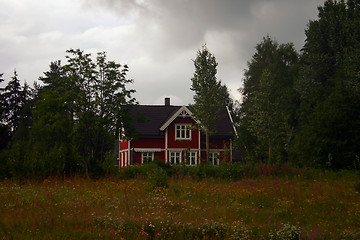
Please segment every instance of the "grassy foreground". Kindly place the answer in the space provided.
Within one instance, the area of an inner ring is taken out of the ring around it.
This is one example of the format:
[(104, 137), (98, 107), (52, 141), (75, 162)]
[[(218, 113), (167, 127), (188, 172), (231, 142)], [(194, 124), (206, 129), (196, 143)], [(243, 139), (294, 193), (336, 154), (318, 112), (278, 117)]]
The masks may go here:
[(360, 239), (360, 195), (354, 187), (359, 177), (353, 172), (343, 172), (339, 173), (327, 172), (314, 175), (299, 171), (291, 177), (261, 176), (254, 178), (246, 178), (236, 181), (206, 178), (201, 180), (188, 177), (179, 177), (167, 178), (168, 188), (156, 187), (150, 179), (141, 178), (124, 180), (105, 179), (95, 180), (76, 178), (67, 180), (51, 179), (21, 183), (11, 180), (0, 181), (0, 239)]

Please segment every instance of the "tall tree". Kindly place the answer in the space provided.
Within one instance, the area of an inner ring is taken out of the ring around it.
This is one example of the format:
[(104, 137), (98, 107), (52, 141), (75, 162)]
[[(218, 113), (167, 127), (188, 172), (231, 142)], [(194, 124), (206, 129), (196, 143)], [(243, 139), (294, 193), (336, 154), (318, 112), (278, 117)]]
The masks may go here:
[[(68, 63), (64, 68), (68, 76), (78, 88), (80, 92), (78, 100), (80, 108), (76, 109), (75, 113), (78, 117), (78, 121), (76, 121), (76, 137), (78, 146), (81, 150), (85, 165), (97, 165), (96, 161), (100, 162), (104, 160), (105, 153), (113, 148), (115, 139), (117, 138), (125, 116), (122, 110), (123, 106), (133, 104), (137, 101), (130, 95), (136, 91), (127, 89), (127, 85), (134, 81), (125, 77), (128, 71), (128, 66), (115, 63), (114, 61), (108, 61), (105, 52), (98, 52), (96, 62), (90, 58), (91, 54), (84, 54), (83, 51), (70, 49), (66, 51), (72, 55), (67, 56)], [(86, 132), (86, 128), (93, 130)]]
[(205, 44), (203, 45), (201, 50), (198, 50), (196, 59), (194, 60), (195, 72), (191, 80), (192, 84), (191, 89), (196, 93), (193, 97), (195, 103), (191, 106), (191, 110), (194, 115), (195, 119), (197, 119), (206, 136), (206, 163), (208, 162), (209, 156), (209, 139), (211, 134), (215, 133), (215, 121), (220, 117), (219, 114), (229, 101), (229, 96), (227, 87), (217, 80), (216, 73), (217, 75), (217, 68), (218, 64), (214, 55), (210, 53)]
[(241, 91), (243, 95), (243, 100), (240, 110), (240, 125), (239, 130), (240, 138), (246, 139), (245, 146), (248, 156), (261, 160), (267, 160), (269, 163), (274, 162), (279, 162), (287, 160), (288, 147), (293, 136), (294, 127), (294, 121), (296, 113), (297, 98), (293, 88), (293, 84), (297, 76), (297, 68), (298, 56), (292, 44), (279, 44), (267, 36), (256, 47), (256, 52), (251, 60), (248, 64), (248, 68), (245, 72), (244, 87)]
[(18, 129), (20, 125), (20, 121), (26, 117), (24, 111), (24, 107), (29, 98), (30, 93), (28, 85), (25, 82), (23, 87), (21, 87), (17, 72), (14, 70), (14, 75), (5, 88), (2, 97), (2, 103), (3, 107), (2, 116), (1, 120), (3, 124), (7, 125), (11, 133), (14, 133)]
[[(0, 125), (0, 150), (1, 150), (6, 147), (7, 144), (10, 138), (9, 133), (8, 127), (6, 125), (3, 120), (3, 114), (5, 105), (3, 99), (4, 95), (3, 94), (5, 90), (3, 89), (5, 88), (0, 88), (0, 114), (1, 118)], [(4, 81), (3, 77), (3, 73), (1, 73), (0, 76), (0, 83)]]
[[(17, 165), (11, 163), (17, 162), (13, 154), (10, 158), (12, 159), (7, 159), (8, 153), (12, 149), (16, 142), (23, 141), (27, 138), (31, 123), (31, 112), (32, 90), (25, 81), (23, 86), (20, 85), (20, 81), (16, 71), (14, 71), (14, 75), (2, 91), (1, 97), (2, 113), (1, 115), (2, 131), (1, 148), (5, 148), (2, 153), (5, 156), (2, 161), (3, 174), (7, 175), (11, 169), (11, 166)], [(18, 145), (19, 147), (12, 152), (18, 155), (25, 155), (23, 153), (26, 148), (24, 144)]]
[(128, 90), (127, 85), (133, 81), (126, 78), (128, 67), (107, 60), (104, 52), (98, 54), (96, 61), (92, 59), (90, 54), (85, 53), (79, 49), (69, 49), (67, 57), (67, 64), (62, 66), (60, 61), (51, 63), (49, 71), (44, 73), (44, 77), (39, 78), (45, 84), (39, 91), (34, 117), (32, 132), (32, 139), (37, 139), (33, 145), (36, 149), (33, 154), (43, 153), (45, 160), (52, 169), (45, 169), (45, 172), (53, 172), (58, 174), (62, 171), (78, 172), (80, 165), (86, 176), (90, 173), (100, 173), (102, 163), (105, 159), (106, 152), (113, 151), (122, 122), (126, 118), (122, 111), (123, 106), (135, 103), (135, 99), (130, 96), (135, 90)]
[(294, 147), (294, 155), (301, 162), (318, 166), (327, 166), (337, 168), (351, 167), (360, 154), (359, 122), (360, 116), (360, 73), (360, 0), (336, 1), (328, 0), (319, 9), (318, 19), (310, 22), (306, 31), (306, 41), (303, 51), (301, 76), (297, 84), (297, 89), (301, 97), (301, 124), (298, 131)]
[[(66, 75), (60, 61), (50, 63), (50, 70), (44, 73), (44, 77), (39, 78), (44, 84), (39, 91), (33, 114), (33, 125), (31, 131), (31, 136), (30, 140), (31, 144), (28, 155), (29, 165), (34, 169), (34, 173), (38, 175), (49, 174), (60, 174), (64, 171), (69, 172), (76, 172), (79, 170), (80, 158), (74, 146), (73, 142), (75, 118), (75, 108), (78, 89), (70, 80)], [(35, 172), (39, 169), (39, 173)]]

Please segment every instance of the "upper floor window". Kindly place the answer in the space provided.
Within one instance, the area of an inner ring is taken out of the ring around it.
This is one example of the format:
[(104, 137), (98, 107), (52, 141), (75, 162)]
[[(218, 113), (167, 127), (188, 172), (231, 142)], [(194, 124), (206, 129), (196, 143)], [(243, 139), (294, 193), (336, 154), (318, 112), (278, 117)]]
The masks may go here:
[(175, 131), (176, 131), (175, 135), (175, 139), (178, 140), (191, 140), (191, 125), (189, 124), (176, 124), (175, 127)]

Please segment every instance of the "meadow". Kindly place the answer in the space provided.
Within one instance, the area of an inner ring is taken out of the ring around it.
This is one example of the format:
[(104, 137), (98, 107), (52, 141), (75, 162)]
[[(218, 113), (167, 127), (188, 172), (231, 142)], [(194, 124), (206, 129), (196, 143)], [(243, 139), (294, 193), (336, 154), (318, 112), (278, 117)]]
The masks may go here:
[(43, 180), (0, 180), (0, 239), (360, 239), (360, 213), (359, 174), (354, 171), (325, 171), (262, 165), (233, 178), (217, 177), (210, 174), (219, 171), (216, 167), (210, 167), (201, 174), (194, 174), (195, 168), (178, 168), (154, 168), (145, 174), (139, 174), (140, 165), (115, 177), (88, 179), (79, 177), (65, 178), (50, 178)]

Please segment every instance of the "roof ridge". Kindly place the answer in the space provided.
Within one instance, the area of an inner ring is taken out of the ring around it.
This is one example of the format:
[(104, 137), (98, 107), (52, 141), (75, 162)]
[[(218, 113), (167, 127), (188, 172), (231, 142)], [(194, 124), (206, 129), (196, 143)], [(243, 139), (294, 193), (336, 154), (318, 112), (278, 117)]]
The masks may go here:
[(181, 107), (185, 106), (188, 107), (191, 105), (171, 105), (155, 104), (139, 104), (134, 106), (143, 106), (147, 107), (145, 106), (154, 107)]

